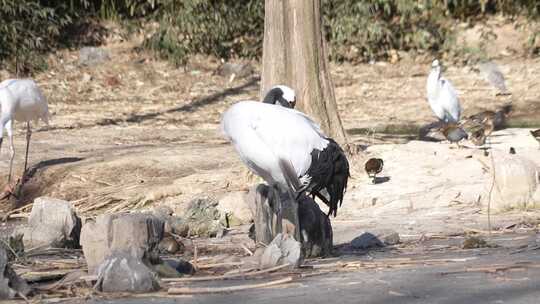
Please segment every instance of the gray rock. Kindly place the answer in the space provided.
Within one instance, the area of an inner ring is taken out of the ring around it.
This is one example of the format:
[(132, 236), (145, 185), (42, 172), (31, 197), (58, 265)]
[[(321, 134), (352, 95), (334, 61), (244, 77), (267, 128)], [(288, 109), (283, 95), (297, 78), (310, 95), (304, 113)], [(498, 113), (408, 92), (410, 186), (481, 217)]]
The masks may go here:
[(327, 256), (331, 254), (333, 247), (333, 235), (330, 220), (321, 210), (311, 197), (303, 196), (299, 201), (298, 210), (299, 222), (302, 240), (302, 246), (305, 257), (316, 257)]
[(8, 263), (8, 256), (5, 249), (2, 247), (0, 247), (0, 299), (11, 299), (15, 297), (19, 294), (25, 296), (29, 294), (31, 290), (26, 281), (21, 278), (13, 271)]
[(191, 275), (195, 273), (195, 269), (193, 265), (187, 261), (182, 259), (164, 259), (162, 263), (167, 264), (181, 274), (186, 274)]
[(79, 64), (87, 66), (94, 66), (105, 62), (110, 60), (110, 54), (108, 50), (102, 48), (92, 47), (83, 47), (79, 52)]
[(303, 260), (302, 249), (301, 243), (297, 241), (292, 237), (286, 234), (279, 233), (274, 239), (265, 249), (260, 259), (260, 268), (268, 268), (289, 263), (293, 267), (297, 267), (301, 264)]
[(76, 214), (70, 203), (62, 200), (45, 197), (40, 197), (35, 199), (28, 221), (28, 226), (24, 231), (23, 241), (25, 248), (44, 247), (79, 248), (79, 240), (81, 228), (81, 220)]
[(389, 229), (383, 229), (376, 231), (376, 233), (375, 233), (380, 240), (385, 244), (383, 245), (395, 245), (400, 243), (400, 238), (399, 233), (393, 230)]
[(355, 238), (351, 241), (351, 246), (356, 249), (367, 249), (375, 247), (383, 247), (384, 245), (382, 241), (376, 236), (373, 234), (369, 232), (365, 232), (359, 236)]
[(132, 292), (139, 293), (157, 291), (160, 287), (155, 273), (140, 259), (127, 252), (114, 252), (105, 259), (98, 269), (98, 278), (94, 288), (103, 292)]
[(221, 220), (223, 217), (217, 207), (218, 203), (215, 199), (208, 197), (203, 197), (192, 200), (189, 204), (185, 216), (189, 226), (189, 235), (194, 235), (204, 237), (215, 237), (223, 234), (224, 226)]
[(168, 216), (165, 225), (165, 232), (171, 232), (182, 237), (186, 237), (189, 236), (190, 227), (188, 221), (176, 216)]
[(223, 64), (218, 68), (217, 73), (218, 75), (231, 78), (232, 77), (240, 79), (240, 78), (244, 78), (253, 74), (254, 73), (254, 69), (252, 65), (248, 63), (232, 63), (228, 62)]
[(185, 249), (185, 247), (183, 243), (175, 239), (173, 236), (167, 235), (159, 242), (158, 246), (158, 250), (160, 253), (171, 254), (180, 254), (184, 253)]
[(95, 222), (88, 222), (83, 226), (81, 236), (81, 243), (83, 251), (88, 267), (88, 271), (92, 274), (96, 272), (98, 266), (114, 251), (128, 253), (138, 259), (143, 259), (148, 263), (157, 258), (157, 247), (163, 236), (164, 222), (153, 215), (149, 214), (137, 213), (139, 214), (122, 214), (102, 215), (98, 216)]

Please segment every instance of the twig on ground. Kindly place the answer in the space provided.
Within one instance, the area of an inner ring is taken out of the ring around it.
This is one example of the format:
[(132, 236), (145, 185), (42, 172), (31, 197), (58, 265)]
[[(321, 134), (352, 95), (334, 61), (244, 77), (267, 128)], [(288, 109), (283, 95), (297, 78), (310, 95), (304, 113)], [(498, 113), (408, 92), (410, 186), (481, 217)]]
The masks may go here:
[(248, 284), (239, 286), (219, 287), (196, 288), (194, 287), (181, 287), (183, 288), (172, 287), (168, 289), (168, 294), (202, 294), (221, 293), (239, 291), (274, 286), (290, 282), (294, 279), (291, 277), (281, 279), (277, 280), (263, 283), (255, 284)]

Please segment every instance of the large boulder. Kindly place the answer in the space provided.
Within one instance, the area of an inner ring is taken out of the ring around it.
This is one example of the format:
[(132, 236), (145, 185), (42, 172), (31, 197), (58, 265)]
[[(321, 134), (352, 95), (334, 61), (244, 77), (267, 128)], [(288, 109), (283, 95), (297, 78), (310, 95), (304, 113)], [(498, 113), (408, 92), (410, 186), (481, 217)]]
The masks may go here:
[(486, 190), (488, 194), (491, 190), (492, 196), (491, 207), (499, 211), (514, 209), (522, 210), (540, 207), (540, 202), (538, 199), (540, 170), (533, 162), (516, 154), (510, 154), (499, 152), (494, 154), (495, 164), (495, 181), (493, 185), (490, 181)]
[(132, 256), (145, 262), (149, 262), (157, 258), (158, 245), (163, 237), (164, 222), (151, 214), (135, 213), (137, 214), (122, 214), (102, 215), (98, 216), (95, 222), (87, 222), (83, 227), (81, 235), (81, 243), (88, 267), (89, 273), (95, 273), (99, 265), (110, 255), (114, 252), (128, 253)]
[(125, 252), (114, 252), (105, 259), (100, 265), (98, 271), (98, 279), (95, 286), (97, 290), (105, 292), (148, 292), (155, 291), (159, 289), (158, 279), (156, 273), (149, 268), (142, 260), (131, 254), (124, 251)]
[(23, 230), (24, 235), (23, 240), (25, 248), (46, 247), (79, 248), (79, 239), (81, 228), (81, 219), (76, 215), (74, 210), (69, 202), (57, 199), (46, 197), (40, 197), (35, 199), (28, 221), (28, 227)]

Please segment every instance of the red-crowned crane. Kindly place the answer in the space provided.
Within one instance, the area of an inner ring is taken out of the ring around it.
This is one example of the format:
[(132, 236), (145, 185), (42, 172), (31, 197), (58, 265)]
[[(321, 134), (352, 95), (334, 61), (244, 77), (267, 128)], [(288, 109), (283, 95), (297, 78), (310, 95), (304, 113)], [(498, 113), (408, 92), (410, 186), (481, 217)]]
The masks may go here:
[(346, 188), (349, 175), (349, 163), (341, 147), (332, 139), (325, 136), (317, 124), (304, 114), (291, 108), (272, 104), (271, 102), (241, 101), (230, 107), (223, 115), (221, 123), (221, 128), (227, 139), (231, 141), (242, 160), (252, 172), (264, 179), (278, 193), (275, 197), (279, 197), (280, 190), (295, 194), (296, 200), (304, 191), (318, 198), (329, 206), (328, 216), (337, 214), (338, 204), (341, 205)]
[(0, 104), (1, 108), (0, 121), (0, 152), (3, 140), (3, 132), (5, 128), (8, 136), (11, 154), (10, 159), (8, 179), (9, 184), (11, 181), (12, 169), (15, 152), (13, 141), (13, 120), (26, 122), (26, 147), (24, 169), (25, 173), (27, 168), (29, 145), (32, 131), (31, 130), (30, 121), (37, 122), (40, 118), (48, 125), (49, 114), (47, 101), (36, 83), (30, 79), (9, 79), (0, 83)]
[(456, 91), (450, 82), (442, 76), (441, 67), (438, 60), (436, 58), (432, 63), (432, 67), (427, 79), (427, 85), (426, 83), (428, 101), (431, 108), (435, 115), (442, 121), (446, 123), (455, 123), (459, 122), (461, 113), (461, 108)]

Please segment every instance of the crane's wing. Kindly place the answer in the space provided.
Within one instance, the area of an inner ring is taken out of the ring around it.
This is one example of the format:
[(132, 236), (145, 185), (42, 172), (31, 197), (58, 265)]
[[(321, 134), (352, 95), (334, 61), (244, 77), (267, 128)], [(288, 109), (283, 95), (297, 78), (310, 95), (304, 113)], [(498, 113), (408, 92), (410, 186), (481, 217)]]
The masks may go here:
[(311, 152), (315, 149), (322, 150), (328, 145), (328, 141), (325, 137), (317, 124), (304, 114), (298, 111), (279, 106), (250, 101), (235, 103), (222, 117), (222, 129), (226, 135), (233, 143), (244, 162), (256, 173), (268, 181), (263, 175), (272, 175), (273, 181), (287, 182), (287, 178), (282, 175), (288, 171), (292, 168), (282, 168), (286, 164), (294, 169), (298, 177), (306, 173), (311, 164)]
[(458, 122), (460, 118), (461, 112), (461, 107), (458, 98), (457, 92), (449, 81), (441, 76), (440, 83), (441, 81), (441, 97), (440, 95), (441, 105), (445, 111), (450, 117), (449, 121)]

